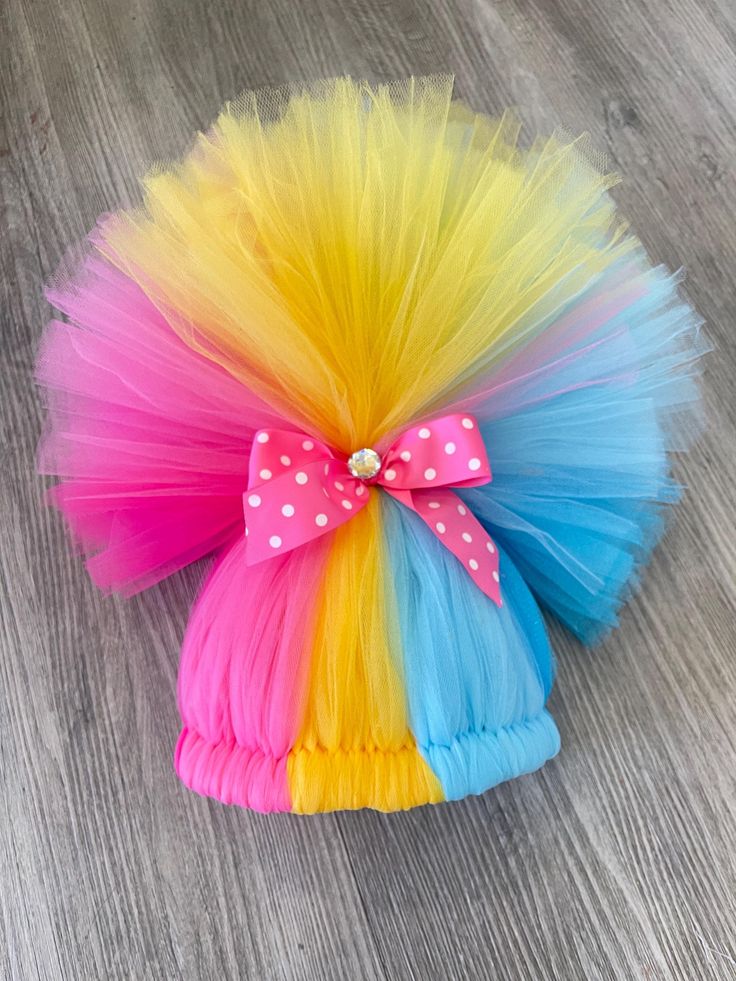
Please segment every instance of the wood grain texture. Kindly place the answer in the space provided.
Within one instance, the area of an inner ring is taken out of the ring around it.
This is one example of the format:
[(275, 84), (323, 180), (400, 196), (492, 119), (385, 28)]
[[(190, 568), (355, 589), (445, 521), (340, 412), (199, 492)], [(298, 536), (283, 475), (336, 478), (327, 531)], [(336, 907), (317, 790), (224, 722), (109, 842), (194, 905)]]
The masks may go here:
[[(565, 979), (720, 979), (736, 977), (736, 737), (735, 626), (736, 319), (736, 9), (730, 0), (277, 0), (268, 3), (209, 0), (5, 0), (0, 9), (0, 314), (2, 318), (2, 556), (0, 590), (0, 906), (0, 977), (11, 979)], [(717, 351), (708, 361), (705, 392), (710, 431), (678, 471), (690, 488), (640, 594), (624, 613), (620, 630), (595, 650), (583, 650), (554, 629), (560, 671), (551, 706), (563, 735), (563, 754), (544, 769), (473, 800), (387, 816), (369, 812), (303, 818), (253, 815), (198, 798), (179, 786), (170, 764), (178, 723), (174, 694), (178, 646), (201, 570), (192, 570), (127, 603), (98, 596), (68, 548), (59, 518), (44, 510), (32, 459), (42, 417), (30, 377), (36, 343), (49, 313), (40, 286), (100, 212), (137, 200), (136, 177), (155, 161), (180, 155), (225, 99), (248, 87), (348, 72), (373, 79), (454, 70), (459, 94), (486, 111), (518, 103), (529, 128), (587, 130), (625, 178), (615, 195), (654, 257), (687, 269), (686, 291), (702, 314)]]

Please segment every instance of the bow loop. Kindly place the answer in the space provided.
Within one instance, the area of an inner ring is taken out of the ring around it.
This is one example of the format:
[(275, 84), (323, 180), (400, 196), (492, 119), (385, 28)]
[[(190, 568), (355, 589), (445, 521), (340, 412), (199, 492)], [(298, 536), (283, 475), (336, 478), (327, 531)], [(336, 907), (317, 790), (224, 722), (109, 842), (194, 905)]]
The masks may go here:
[(422, 423), (405, 430), (392, 445), (386, 455), (377, 482), (389, 489), (410, 489), (440, 487), (466, 487), (483, 485), (491, 480), (491, 470), (477, 422), (473, 417), (463, 414), (452, 414)]
[(290, 469), (298, 469), (315, 461), (330, 458), (331, 454), (327, 446), (320, 441), (303, 433), (286, 430), (277, 430), (263, 429), (256, 432), (250, 457), (248, 487), (251, 489)]

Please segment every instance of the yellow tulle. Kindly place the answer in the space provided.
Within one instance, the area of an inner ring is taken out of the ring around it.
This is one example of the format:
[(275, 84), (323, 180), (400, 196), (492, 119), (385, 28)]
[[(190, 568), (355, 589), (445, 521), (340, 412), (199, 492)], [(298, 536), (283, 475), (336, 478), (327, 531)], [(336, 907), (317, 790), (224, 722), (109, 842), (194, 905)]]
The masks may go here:
[(408, 724), (404, 686), (396, 663), (398, 626), (387, 601), (380, 528), (380, 501), (374, 496), (365, 509), (336, 531), (323, 586), (312, 658), (310, 683), (302, 730), (288, 760), (288, 780), (294, 812), (309, 812), (367, 807), (390, 811), (444, 799), (440, 784), (418, 751)]
[(375, 87), (346, 78), (281, 92), (250, 93), (228, 106), (181, 167), (151, 175), (145, 182), (145, 209), (116, 217), (103, 230), (105, 252), (140, 282), (184, 339), (223, 365), (292, 420), (346, 452), (370, 444), (447, 401), (451, 394), (524, 339), (567, 301), (618, 251), (632, 246), (615, 226), (611, 201), (600, 193), (611, 184), (582, 142), (550, 138), (521, 153), (516, 147), (519, 125), (509, 114), (494, 122), (452, 101), (452, 79), (438, 76)]

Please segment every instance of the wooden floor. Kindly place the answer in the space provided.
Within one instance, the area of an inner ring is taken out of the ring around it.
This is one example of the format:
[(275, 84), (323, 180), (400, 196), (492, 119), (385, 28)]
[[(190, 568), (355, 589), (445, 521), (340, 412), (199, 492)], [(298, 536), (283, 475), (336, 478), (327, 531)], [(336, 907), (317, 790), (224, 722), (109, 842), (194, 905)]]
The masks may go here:
[[(736, 468), (736, 8), (732, 0), (179, 0), (5, 0), (0, 9), (0, 261), (2, 348), (0, 759), (0, 977), (10, 979), (485, 979), (720, 979), (736, 977), (736, 629), (734, 615)], [(559, 630), (553, 634), (561, 667), (551, 706), (564, 738), (562, 755), (539, 772), (471, 800), (388, 816), (367, 812), (305, 818), (256, 815), (221, 806), (183, 790), (172, 773), (171, 756), (178, 729), (175, 695), (178, 645), (200, 572), (193, 570), (128, 603), (98, 596), (68, 548), (58, 516), (44, 510), (32, 460), (41, 417), (30, 376), (35, 347), (48, 313), (40, 286), (100, 212), (137, 200), (136, 177), (156, 161), (183, 153), (194, 130), (209, 124), (222, 100), (247, 87), (345, 73), (379, 79), (440, 70), (456, 72), (458, 93), (485, 111), (517, 103), (532, 129), (588, 130), (625, 179), (615, 195), (654, 257), (687, 270), (686, 291), (705, 319), (716, 351), (709, 359), (705, 384), (710, 433), (678, 471), (690, 488), (637, 600), (625, 612), (620, 630), (598, 649), (583, 651)]]

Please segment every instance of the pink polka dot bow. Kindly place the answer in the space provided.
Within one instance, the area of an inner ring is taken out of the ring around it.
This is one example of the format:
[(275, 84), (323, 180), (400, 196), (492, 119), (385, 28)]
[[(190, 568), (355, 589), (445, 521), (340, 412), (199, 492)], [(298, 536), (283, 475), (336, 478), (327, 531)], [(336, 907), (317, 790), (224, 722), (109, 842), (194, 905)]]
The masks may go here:
[(497, 550), (481, 524), (450, 488), (478, 486), (491, 481), (491, 470), (476, 419), (468, 415), (452, 414), (409, 428), (401, 434), (382, 457), (368, 447), (357, 451), (348, 458), (341, 457), (317, 439), (295, 431), (264, 429), (257, 432), (250, 459), (248, 491), (244, 494), (247, 544), (246, 561), (251, 565), (278, 554), (289, 551), (345, 523), (363, 507), (376, 486), (419, 515), (436, 537), (462, 564), (479, 588), (501, 606)]

